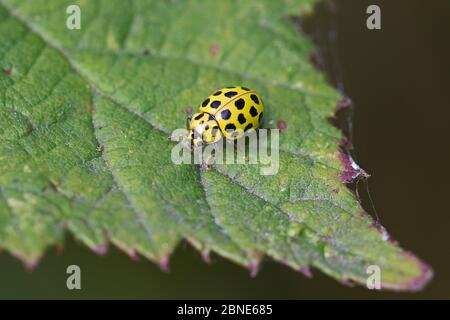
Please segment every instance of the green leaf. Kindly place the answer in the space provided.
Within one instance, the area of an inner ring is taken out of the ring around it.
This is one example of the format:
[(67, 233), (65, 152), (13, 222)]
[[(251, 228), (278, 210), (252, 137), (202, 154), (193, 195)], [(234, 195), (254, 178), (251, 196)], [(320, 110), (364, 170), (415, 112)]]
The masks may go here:
[[(383, 289), (418, 290), (431, 278), (432, 270), (413, 255), (402, 250), (365, 212), (344, 183), (362, 173), (340, 149), (341, 132), (329, 123), (340, 96), (308, 61), (315, 46), (289, 22), (288, 16), (309, 13), (314, 1), (303, 0), (227, 1), (114, 1), (86, 0), (77, 2), (81, 9), (81, 30), (66, 29), (66, 8), (75, 1), (37, 0), (31, 1), (1, 0), (0, 12), (0, 124), (0, 245), (32, 266), (48, 246), (61, 243), (66, 229), (92, 249), (103, 254), (109, 241), (131, 255), (141, 254), (167, 269), (169, 256), (182, 239), (186, 239), (207, 258), (210, 250), (256, 272), (260, 259), (266, 255), (306, 274), (309, 266), (314, 266), (338, 280), (366, 283), (368, 265), (381, 266)], [(260, 176), (258, 165), (216, 165), (209, 171), (194, 165), (174, 165), (170, 156), (173, 144), (167, 137), (173, 130), (184, 126), (186, 107), (196, 105), (214, 89), (231, 84), (244, 85), (256, 89), (266, 101), (264, 128), (274, 128), (278, 120), (287, 121), (287, 129), (280, 135), (280, 172), (272, 176)]]

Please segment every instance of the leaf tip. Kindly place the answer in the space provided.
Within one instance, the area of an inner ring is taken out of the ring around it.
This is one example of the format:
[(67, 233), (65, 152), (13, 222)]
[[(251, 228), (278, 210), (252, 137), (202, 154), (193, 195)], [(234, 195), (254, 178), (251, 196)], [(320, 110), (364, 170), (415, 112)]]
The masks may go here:
[(303, 274), (306, 278), (312, 278), (313, 276), (311, 269), (309, 265), (305, 265), (298, 268), (298, 271)]
[(137, 262), (140, 260), (139, 257), (138, 253), (133, 249), (126, 250), (126, 252), (127, 255), (132, 261)]
[(220, 45), (217, 43), (215, 43), (210, 46), (209, 51), (210, 56), (214, 58), (215, 57), (220, 53), (221, 49)]
[(25, 269), (27, 272), (31, 272), (35, 270), (39, 263), (39, 259), (37, 258), (33, 258), (35, 259), (32, 259), (24, 261), (24, 265)]
[(357, 283), (355, 280), (348, 278), (343, 278), (339, 280), (340, 283), (347, 287), (355, 287)]
[(166, 256), (161, 257), (157, 263), (160, 269), (164, 272), (166, 272), (166, 273), (170, 271), (169, 255), (164, 255)]
[(420, 291), (430, 282), (434, 274), (433, 270), (430, 265), (429, 265), (420, 259), (410, 252), (406, 252), (405, 255), (417, 265), (418, 265), (420, 271), (419, 275), (406, 283), (399, 288), (401, 290), (405, 289), (409, 291), (415, 292)]
[(93, 251), (97, 254), (100, 255), (105, 255), (108, 251), (109, 247), (108, 243), (103, 243), (105, 244), (100, 244), (94, 247)]
[(249, 264), (248, 267), (249, 272), (250, 270), (250, 275), (252, 278), (256, 277), (260, 270), (261, 265), (261, 261), (258, 259), (252, 259)]
[(360, 177), (369, 177), (369, 174), (368, 174), (355, 162), (351, 156), (342, 149), (340, 149), (339, 152), (339, 157), (343, 165), (344, 169), (341, 174), (340, 177), (341, 182), (346, 183), (350, 183), (354, 181), (356, 179)]
[(430, 265), (429, 265), (417, 257), (412, 253), (407, 251), (403, 253), (404, 257), (412, 262), (418, 269), (417, 273), (418, 274), (408, 278), (402, 282), (382, 282), (382, 289), (396, 291), (402, 291), (417, 292), (423, 290), (426, 285), (430, 282), (434, 274), (433, 270)]
[(210, 254), (210, 250), (205, 249), (205, 250), (202, 251), (201, 254), (202, 259), (205, 263), (210, 264), (211, 262)]
[(41, 255), (42, 253), (40, 252), (36, 254), (24, 253), (26, 252), (8, 250), (11, 255), (21, 261), (24, 267), (24, 268), (27, 272), (31, 272), (35, 270), (38, 265), (40, 261)]

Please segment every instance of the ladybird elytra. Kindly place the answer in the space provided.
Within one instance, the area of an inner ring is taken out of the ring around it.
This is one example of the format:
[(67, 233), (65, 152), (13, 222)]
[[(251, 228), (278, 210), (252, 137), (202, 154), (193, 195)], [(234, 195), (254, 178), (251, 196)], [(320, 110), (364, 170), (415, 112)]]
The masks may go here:
[(225, 87), (214, 92), (200, 103), (199, 111), (193, 115), (187, 122), (188, 138), (194, 146), (200, 146), (204, 144), (216, 142), (223, 137), (227, 139), (237, 139), (246, 131), (257, 129), (261, 124), (264, 108), (263, 102), (259, 94), (253, 90), (240, 86), (234, 86), (232, 87)]

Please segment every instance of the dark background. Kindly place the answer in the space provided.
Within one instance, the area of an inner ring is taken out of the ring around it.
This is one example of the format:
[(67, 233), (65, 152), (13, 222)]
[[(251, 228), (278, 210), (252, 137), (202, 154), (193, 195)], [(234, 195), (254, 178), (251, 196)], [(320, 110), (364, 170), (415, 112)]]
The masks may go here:
[[(326, 72), (331, 82), (344, 91), (354, 101), (353, 108), (340, 115), (343, 130), (348, 130), (349, 120), (353, 126), (354, 154), (359, 164), (372, 176), (369, 180), (370, 192), (381, 222), (403, 247), (414, 252), (433, 267), (435, 273), (434, 280), (420, 293), (373, 292), (361, 287), (345, 287), (314, 269), (314, 279), (307, 279), (300, 274), (268, 260), (256, 278), (251, 278), (246, 270), (215, 256), (211, 265), (204, 263), (197, 252), (185, 244), (180, 246), (171, 261), (171, 273), (164, 273), (145, 259), (135, 263), (122, 253), (113, 248), (104, 256), (98, 256), (68, 238), (62, 254), (51, 248), (34, 272), (27, 272), (20, 262), (6, 253), (0, 254), (0, 298), (146, 298), (150, 299), (205, 298), (283, 298), (287, 299), (310, 298), (450, 298), (450, 211), (447, 204), (450, 156), (448, 126), (450, 111), (450, 1), (440, 1), (379, 1), (343, 0), (320, 5), (312, 17), (304, 18), (300, 24), (318, 44), (321, 54), (313, 58)], [(66, 267), (70, 264), (80, 265), (82, 272), (82, 291), (70, 291), (66, 289)], [(366, 9), (369, 4), (378, 4), (381, 8), (382, 30), (367, 30), (366, 25)], [(364, 183), (360, 182), (358, 186), (364, 206), (374, 214)]]

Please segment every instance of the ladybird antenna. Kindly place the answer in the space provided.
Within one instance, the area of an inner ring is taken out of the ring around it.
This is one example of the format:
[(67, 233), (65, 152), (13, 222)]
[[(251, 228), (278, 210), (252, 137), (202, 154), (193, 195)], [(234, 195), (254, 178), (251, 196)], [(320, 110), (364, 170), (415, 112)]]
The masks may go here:
[(186, 119), (186, 129), (189, 129), (190, 128), (190, 124), (192, 119), (192, 115), (188, 115)]

